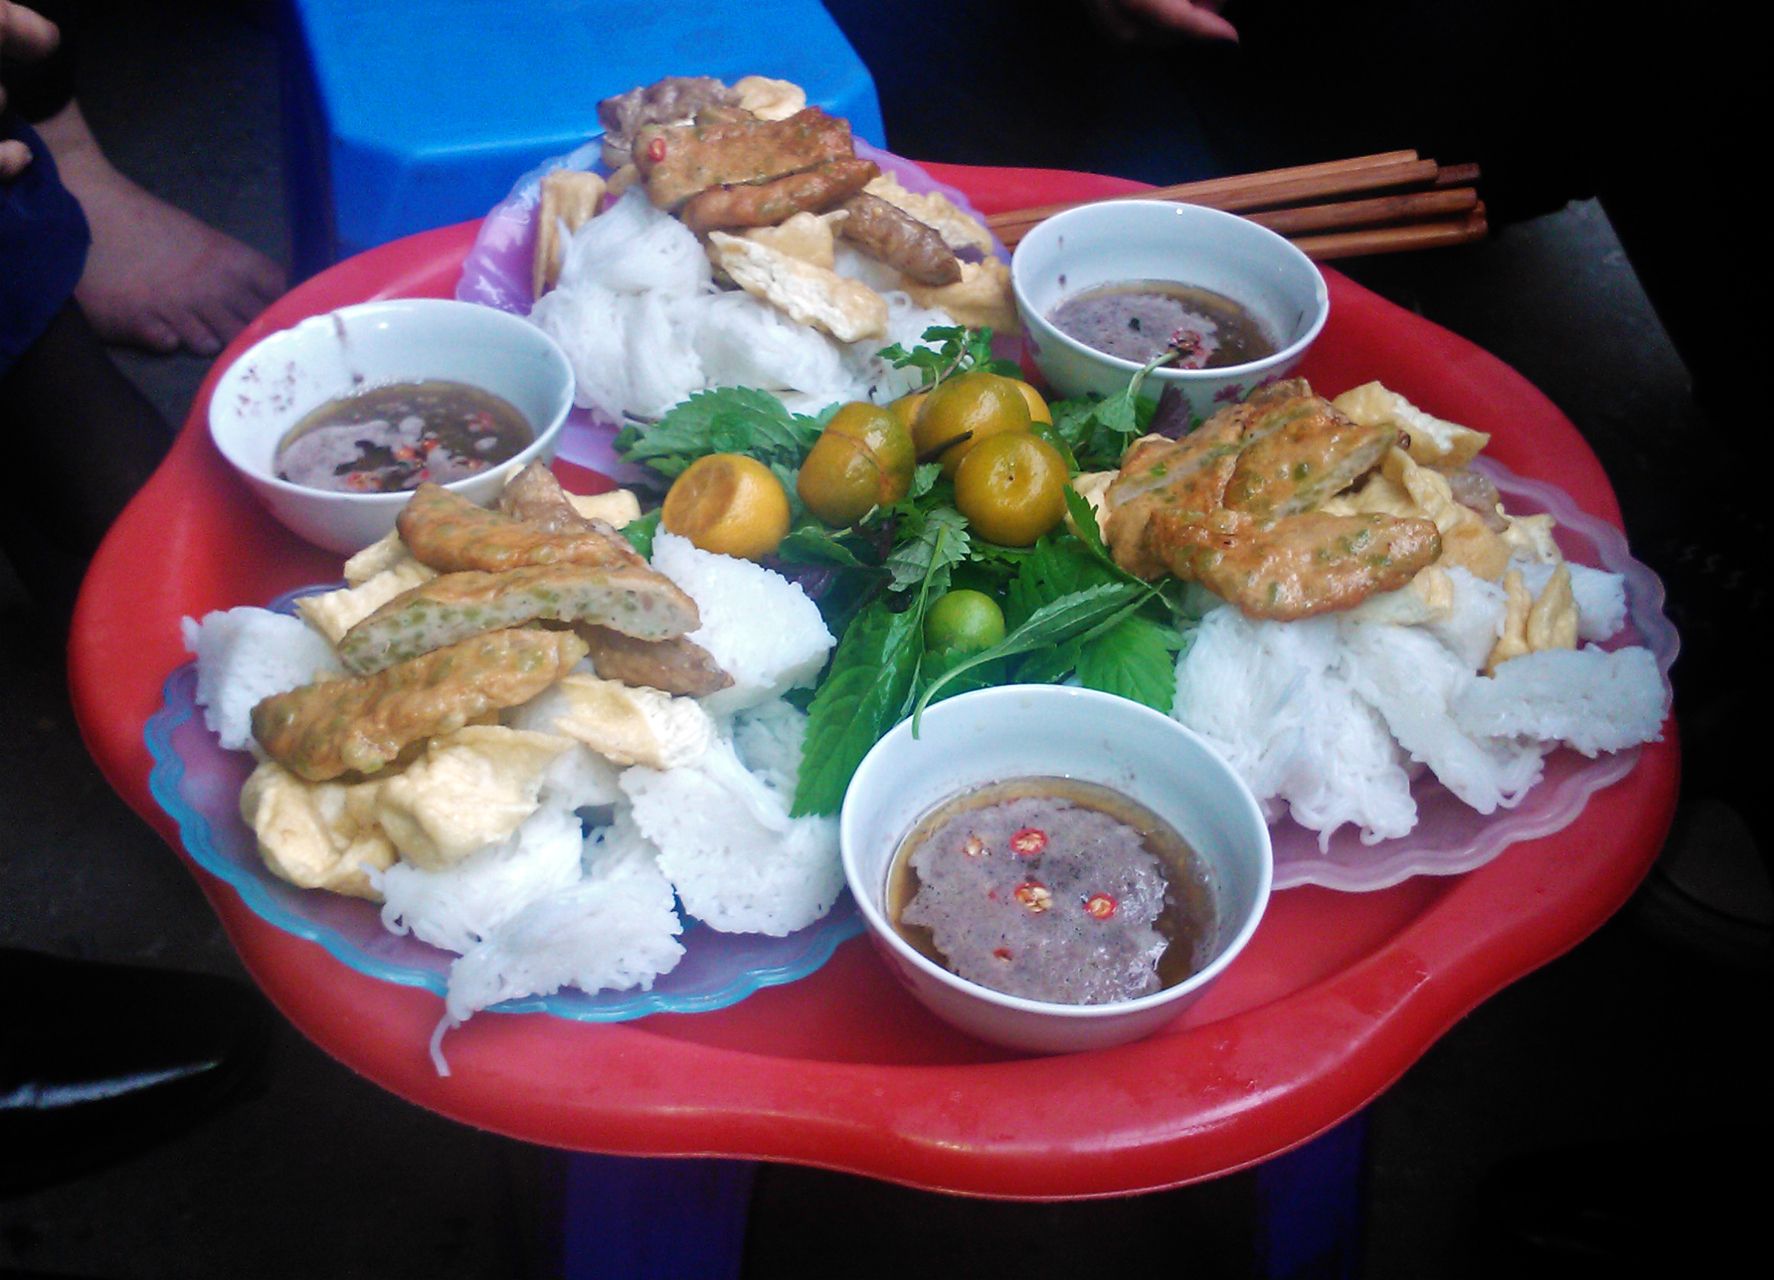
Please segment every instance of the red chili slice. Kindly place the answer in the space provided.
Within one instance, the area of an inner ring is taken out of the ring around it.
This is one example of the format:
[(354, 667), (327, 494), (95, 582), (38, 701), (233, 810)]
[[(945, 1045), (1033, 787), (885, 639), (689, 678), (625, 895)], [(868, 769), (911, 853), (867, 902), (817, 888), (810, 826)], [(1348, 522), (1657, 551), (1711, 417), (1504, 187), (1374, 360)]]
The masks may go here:
[(1085, 911), (1094, 918), (1101, 920), (1105, 920), (1113, 916), (1118, 906), (1116, 899), (1111, 895), (1104, 893), (1098, 893), (1088, 898), (1084, 905)]
[(1022, 829), (1013, 834), (1010, 840), (1010, 847), (1017, 856), (1025, 858), (1032, 858), (1041, 854), (1047, 846), (1048, 838), (1045, 831), (1031, 827)]
[(664, 139), (656, 136), (649, 143), (647, 149), (648, 158), (655, 163), (662, 161), (666, 153), (666, 143)]
[(1049, 910), (1053, 902), (1053, 895), (1050, 889), (1038, 881), (1031, 879), (1025, 881), (1015, 889), (1016, 900), (1033, 913), (1040, 913)]

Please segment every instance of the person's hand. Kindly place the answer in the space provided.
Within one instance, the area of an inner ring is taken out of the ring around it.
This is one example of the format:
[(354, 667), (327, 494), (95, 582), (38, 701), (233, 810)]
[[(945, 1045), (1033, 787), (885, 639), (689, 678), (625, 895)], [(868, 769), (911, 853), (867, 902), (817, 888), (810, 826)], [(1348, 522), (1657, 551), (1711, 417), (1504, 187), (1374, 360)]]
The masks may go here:
[[(45, 56), (54, 49), (59, 40), (59, 33), (55, 25), (33, 10), (6, 0), (0, 0), (0, 58), (27, 61)], [(24, 142), (12, 139), (0, 140), (0, 181), (11, 180), (31, 162), (31, 152)], [(4, 86), (0, 83), (0, 112), (5, 108)]]
[(1086, 0), (1087, 5), (1102, 27), (1118, 40), (1130, 43), (1177, 37), (1199, 40), (1223, 40), (1235, 42), (1239, 39), (1235, 26), (1219, 13), (1227, 0)]

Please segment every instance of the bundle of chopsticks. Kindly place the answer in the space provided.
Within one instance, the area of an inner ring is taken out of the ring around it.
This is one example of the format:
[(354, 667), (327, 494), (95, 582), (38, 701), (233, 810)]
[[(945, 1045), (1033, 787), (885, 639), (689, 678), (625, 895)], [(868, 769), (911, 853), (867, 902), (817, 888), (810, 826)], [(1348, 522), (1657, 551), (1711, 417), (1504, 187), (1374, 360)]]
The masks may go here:
[[(1479, 177), (1477, 165), (1442, 166), (1411, 151), (1398, 151), (1133, 192), (1109, 199), (1163, 199), (1206, 206), (1238, 213), (1288, 238), (1311, 258), (1325, 260), (1465, 243), (1486, 235), (1485, 210), (1474, 185)], [(988, 215), (986, 222), (1007, 248), (1015, 246), (1038, 222), (1075, 205), (1058, 204)]]

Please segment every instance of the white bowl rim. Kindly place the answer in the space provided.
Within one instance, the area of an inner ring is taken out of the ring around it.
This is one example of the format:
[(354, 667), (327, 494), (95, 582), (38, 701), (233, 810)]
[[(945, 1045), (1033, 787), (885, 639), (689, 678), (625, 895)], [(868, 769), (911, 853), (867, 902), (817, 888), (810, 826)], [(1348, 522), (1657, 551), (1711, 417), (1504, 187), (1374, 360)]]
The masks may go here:
[[(404, 504), (411, 496), (412, 490), (368, 493), (326, 489), (288, 481), (239, 457), (218, 429), (223, 383), (249, 359), (282, 341), (293, 341), (298, 330), (326, 325), (338, 319), (429, 310), (493, 317), (486, 322), (537, 338), (566, 375), (566, 406), (549, 425), (536, 432), (529, 445), (495, 467), (512, 469), (533, 460), (561, 431), (573, 406), (574, 371), (566, 353), (549, 334), (522, 317), (475, 303), (443, 298), (387, 298), (335, 308), (306, 317), (260, 338), (227, 365), (216, 381), (207, 416), (210, 440), (230, 466), (271, 490), (294, 495), (318, 496), (364, 507)], [(492, 469), (445, 483), (444, 489), (453, 490), (483, 479)]]
[[(867, 892), (861, 892), (849, 842), (842, 844), (841, 856), (847, 884), (875, 939), (924, 973), (959, 994), (1017, 1012), (1085, 1022), (1129, 1015), (1156, 1008), (1199, 991), (1220, 975), (1244, 949), (1265, 916), (1273, 881), (1273, 850), (1268, 825), (1251, 790), (1209, 742), (1183, 724), (1145, 705), (1102, 691), (1063, 685), (1010, 684), (969, 691), (926, 709), (926, 717), (962, 700), (998, 696), (1064, 696), (1116, 705), (1116, 712), (1152, 718), (1197, 744), (1220, 765), (1260, 836), (1260, 858), (1253, 907), (1232, 937), (1209, 964), (1173, 986), (1130, 1000), (1093, 1004), (1071, 1004), (1041, 1001), (1001, 992), (968, 980), (929, 959), (906, 942)], [(859, 764), (857, 772), (898, 733), (909, 730), (909, 718), (884, 735)]]
[(1314, 281), (1314, 316), (1305, 333), (1286, 347), (1257, 361), (1199, 369), (1156, 368), (1149, 377), (1178, 382), (1223, 380), (1258, 373), (1298, 358), (1319, 336), (1328, 320), (1330, 305), (1328, 285), (1316, 263), (1288, 239), (1238, 214), (1184, 202), (1151, 199), (1119, 198), (1096, 201), (1057, 213), (1037, 224), (1018, 245), (1011, 262), (1011, 282), (1014, 295), (1026, 320), (1040, 326), (1042, 341), (1054, 340), (1073, 352), (1132, 375), (1138, 373), (1145, 365), (1103, 352), (1076, 339), (1056, 327), (1028, 300), (1016, 261), (1023, 245), (1039, 236), (1059, 234), (1051, 228), (1062, 223), (1100, 216), (1112, 206), (1189, 211), (1182, 216), (1202, 215), (1210, 221), (1239, 224), (1282, 251), (1282, 256), (1308, 267)]

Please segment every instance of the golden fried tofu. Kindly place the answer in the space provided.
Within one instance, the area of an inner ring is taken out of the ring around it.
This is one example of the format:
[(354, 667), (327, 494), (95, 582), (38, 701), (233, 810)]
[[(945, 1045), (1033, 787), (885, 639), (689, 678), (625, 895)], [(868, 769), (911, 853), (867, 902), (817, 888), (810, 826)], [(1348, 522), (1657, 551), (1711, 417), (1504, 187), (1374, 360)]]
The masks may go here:
[(564, 237), (569, 237), (599, 212), (606, 193), (606, 180), (597, 174), (562, 168), (551, 171), (541, 179), (532, 267), (532, 298), (538, 298), (557, 284), (563, 263)]
[(330, 592), (301, 597), (295, 602), (298, 614), (336, 646), (351, 627), (400, 594), (436, 576), (438, 572), (405, 553), (403, 547), (400, 559), (354, 586)]
[(357, 586), (412, 557), (395, 528), (376, 542), (352, 555), (345, 563), (343, 575), (348, 585)]
[(840, 212), (821, 214), (802, 211), (774, 226), (749, 228), (742, 233), (745, 238), (790, 257), (830, 270), (835, 264), (835, 224), (848, 216)]
[(1390, 425), (1408, 437), (1405, 447), (1412, 459), (1421, 465), (1454, 471), (1469, 464), (1488, 443), (1489, 435), (1433, 416), (1420, 409), (1404, 397), (1374, 381), (1344, 392), (1332, 401), (1338, 410), (1362, 425)]
[(1021, 327), (1011, 288), (1009, 268), (998, 258), (989, 257), (980, 262), (962, 262), (960, 282), (948, 285), (930, 286), (902, 276), (902, 288), (921, 306), (945, 311), (957, 324), (972, 328), (989, 328), (998, 334), (1019, 334)]
[(1529, 652), (1539, 652), (1555, 649), (1576, 649), (1579, 631), (1579, 613), (1574, 596), (1569, 565), (1561, 563), (1553, 572), (1527, 615), (1525, 631)]
[(749, 74), (737, 80), (732, 87), (737, 97), (737, 106), (766, 121), (779, 121), (795, 115), (807, 106), (807, 97), (804, 89), (790, 81)]
[(780, 310), (799, 323), (809, 325), (847, 343), (886, 335), (889, 311), (885, 299), (865, 285), (742, 236), (717, 231), (709, 234), (710, 247), (719, 265), (743, 289)]
[(359, 793), (376, 791), (378, 783), (306, 782), (272, 759), (261, 763), (244, 783), (239, 801), (242, 818), (255, 835), (261, 858), (272, 873), (294, 885), (379, 901), (380, 897), (365, 868), (383, 872), (397, 860), (394, 845), (353, 800)]
[(535, 811), (545, 774), (554, 760), (573, 745), (567, 738), (497, 726), (470, 726), (430, 739), (421, 758), (379, 787), (374, 798), (377, 822), (404, 861), (425, 870), (445, 869), (478, 849), (505, 839)]
[(714, 734), (713, 721), (699, 703), (690, 698), (674, 697), (655, 689), (634, 687), (577, 672), (562, 678), (554, 691), (564, 702), (551, 730), (583, 743), (599, 755), (618, 765), (639, 765), (662, 770), (677, 767), (701, 758)]
[(568, 499), (579, 514), (588, 519), (602, 520), (613, 528), (619, 529), (640, 518), (641, 512), (639, 500), (632, 490), (618, 489), (592, 495), (568, 493)]
[(1510, 564), (1510, 547), (1502, 536), (1490, 528), (1483, 516), (1454, 500), (1446, 477), (1436, 470), (1419, 465), (1401, 449), (1393, 449), (1382, 463), (1380, 473), (1367, 481), (1357, 492), (1340, 496), (1324, 505), (1324, 510), (1338, 514), (1384, 514), (1396, 517), (1432, 520), (1442, 536), (1442, 567), (1460, 567), (1487, 581), (1498, 581)]

